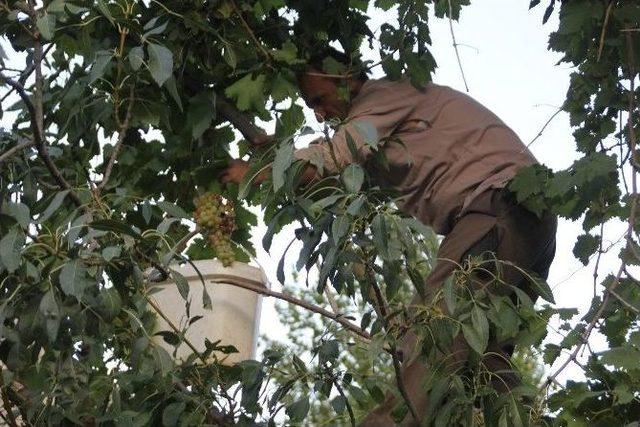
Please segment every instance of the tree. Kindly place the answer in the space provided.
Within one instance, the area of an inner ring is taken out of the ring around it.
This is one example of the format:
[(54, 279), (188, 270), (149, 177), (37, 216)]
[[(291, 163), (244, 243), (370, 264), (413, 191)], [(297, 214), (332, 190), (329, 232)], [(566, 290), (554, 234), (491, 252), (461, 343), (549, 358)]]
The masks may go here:
[[(357, 326), (349, 319), (334, 315), (338, 325), (367, 340), (384, 355), (395, 381), (401, 363), (396, 348), (407, 330), (421, 330), (424, 357), (436, 367), (452, 338), (462, 333), (476, 356), (464, 370), (446, 376), (437, 370), (425, 388), (432, 400), (429, 424), (495, 424), (622, 425), (638, 420), (639, 287), (629, 267), (638, 264), (636, 164), (637, 91), (636, 86), (640, 6), (631, 1), (548, 2), (546, 17), (559, 12), (560, 24), (550, 41), (550, 48), (564, 53), (565, 61), (577, 67), (563, 108), (571, 114), (577, 143), (584, 156), (567, 170), (554, 172), (540, 166), (523, 171), (511, 186), (520, 201), (533, 210), (545, 207), (573, 220), (584, 216), (585, 235), (577, 241), (575, 253), (584, 260), (603, 251), (603, 235), (590, 232), (615, 217), (629, 224), (618, 274), (607, 278), (590, 311), (576, 326), (566, 325), (566, 339), (543, 350), (547, 364), (569, 351), (568, 359), (547, 380), (542, 391), (531, 384), (505, 394), (498, 394), (481, 362), (490, 334), (511, 338), (524, 347), (539, 347), (551, 315), (570, 320), (573, 312), (538, 304), (516, 290), (515, 301), (489, 291), (469, 291), (467, 281), (486, 260), (475, 260), (448, 282), (432, 305), (408, 312), (400, 297), (423, 283), (428, 264), (420, 248), (431, 231), (395, 210), (393, 195), (373, 185), (364, 169), (352, 164), (338, 175), (302, 188), (297, 183), (302, 166), (292, 158), (293, 140), (307, 132), (294, 78), (311, 53), (332, 43), (355, 58), (362, 43), (371, 43), (380, 51), (380, 63), (364, 62), (364, 67), (380, 65), (391, 79), (406, 74), (416, 86), (427, 84), (436, 62), (429, 52), (428, 8), (433, 7), (438, 17), (457, 19), (468, 0), (405, 1), (325, 0), (151, 0), (37, 1), (5, 0), (0, 3), (0, 29), (7, 52), (18, 51), (25, 61), (13, 61), (0, 49), (2, 113), (11, 115), (13, 125), (0, 133), (0, 358), (3, 364), (2, 414), (8, 424), (77, 424), (168, 425), (301, 422), (309, 411), (309, 399), (290, 392), (308, 379), (276, 349), (265, 350), (264, 359), (227, 367), (217, 363), (197, 363), (221, 348), (215, 346), (177, 366), (169, 354), (149, 339), (156, 314), (147, 299), (153, 284), (146, 272), (151, 266), (164, 275), (174, 274), (168, 264), (216, 253), (192, 239), (196, 232), (191, 221), (194, 197), (208, 191), (263, 206), (269, 229), (262, 243), (269, 248), (273, 234), (289, 223), (301, 224), (294, 237), (304, 244), (296, 268), (318, 271), (317, 289), (322, 293), (329, 285), (340, 295), (360, 298), (370, 314)], [(355, 376), (340, 366), (340, 342), (328, 335), (315, 342), (327, 397), (339, 393), (338, 409), (350, 402), (338, 391), (349, 387)], [(271, 164), (273, 178), (258, 188), (247, 181), (238, 188), (220, 186), (215, 177), (229, 159), (232, 148), (252, 157), (254, 176)], [(597, 330), (607, 337), (610, 349), (590, 355), (584, 366), (587, 380), (558, 384), (558, 374), (570, 363), (577, 363), (590, 335)], [(249, 232), (256, 218), (238, 202), (233, 236), (238, 260), (247, 260)], [(253, 149), (247, 142), (268, 139), (255, 120), (276, 120), (275, 149)], [(367, 28), (368, 7), (383, 9), (391, 17), (376, 35)], [(414, 416), (399, 380), (391, 390), (399, 397), (396, 416)], [(379, 153), (384, 144), (362, 124), (372, 150)], [(324, 69), (334, 74), (362, 71), (327, 62)], [(542, 298), (553, 302), (547, 284), (532, 277)], [(180, 343), (184, 330), (164, 331), (166, 342)], [(550, 388), (546, 411), (530, 403)], [(380, 399), (381, 390), (370, 386), (367, 398)], [(274, 390), (270, 385), (277, 370), (282, 385)], [(285, 253), (279, 267), (279, 279), (284, 282)], [(618, 141), (609, 147), (607, 137), (614, 134)], [(185, 298), (209, 298), (185, 293)]]

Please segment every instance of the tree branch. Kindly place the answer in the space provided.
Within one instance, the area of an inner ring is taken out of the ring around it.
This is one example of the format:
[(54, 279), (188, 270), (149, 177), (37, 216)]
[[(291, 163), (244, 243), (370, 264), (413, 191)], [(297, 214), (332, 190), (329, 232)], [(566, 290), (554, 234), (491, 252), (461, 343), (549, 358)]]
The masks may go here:
[(272, 62), (272, 58), (268, 51), (264, 47), (257, 38), (255, 34), (242, 15), (241, 11), (238, 8), (235, 1), (231, 2), (234, 11), (240, 20), (244, 28), (248, 34), (255, 45), (259, 50), (268, 62)]
[[(395, 376), (398, 389), (410, 412), (416, 423), (420, 424), (421, 422), (417, 411), (406, 389), (402, 375), (402, 371), (397, 349), (395, 343), (389, 343), (388, 342), (392, 358)], [(389, 312), (388, 305), (380, 289), (375, 280), (375, 276), (373, 271), (368, 265), (367, 268), (370, 285), (373, 289), (375, 297), (377, 301), (378, 311), (388, 333), (389, 330), (389, 321), (388, 317)]]
[(534, 138), (528, 143), (526, 147), (528, 148), (537, 140), (541, 137), (546, 129), (555, 118), (564, 110), (561, 106), (547, 121), (543, 126), (538, 133), (535, 138)]
[(104, 173), (103, 179), (96, 189), (99, 193), (105, 188), (111, 175), (114, 164), (120, 151), (129, 128), (132, 115), (133, 106), (135, 102), (134, 86), (130, 85), (129, 100), (125, 118), (120, 127), (117, 141), (112, 152)]
[(35, 145), (35, 141), (28, 141), (30, 142), (25, 142), (17, 145), (9, 149), (0, 155), (0, 165), (18, 152), (24, 149), (31, 147)]
[(342, 316), (331, 312), (321, 307), (312, 304), (288, 294), (273, 291), (265, 287), (261, 282), (255, 281), (249, 283), (245, 280), (240, 281), (236, 276), (224, 275), (217, 275), (215, 279), (209, 281), (213, 283), (222, 283), (242, 288), (267, 296), (276, 298), (301, 307), (330, 319), (340, 324), (348, 330), (353, 332), (366, 340), (370, 341), (372, 337), (368, 333), (350, 322)]
[(602, 29), (600, 37), (597, 58), (597, 62), (599, 62), (601, 58), (603, 52), (605, 40), (606, 32), (609, 23), (612, 10), (616, 2), (613, 0), (609, 0), (609, 4), (606, 11), (605, 18)]
[[(32, 74), (35, 69), (35, 63), (32, 63), (23, 71), (18, 79), (18, 83), (23, 85), (31, 74)], [(6, 100), (16, 89), (13, 86), (0, 100), (0, 104)], [(51, 44), (44, 50), (44, 56), (46, 56), (55, 45)]]
[[(10, 86), (15, 90), (27, 107), (31, 124), (32, 131), (34, 135), (34, 139), (33, 144), (36, 148), (40, 157), (49, 171), (56, 181), (60, 188), (70, 190), (69, 194), (76, 205), (81, 206), (82, 202), (69, 184), (64, 178), (50, 157), (46, 148), (41, 125), (37, 118), (39, 115), (38, 110), (42, 111), (42, 96), (38, 94), (43, 86), (40, 86), (40, 90), (36, 89), (36, 104), (33, 103), (22, 84), (11, 79), (0, 72), (0, 81)], [(40, 109), (35, 107), (40, 102)], [(39, 55), (35, 55), (36, 60)], [(36, 70), (40, 69), (36, 65)]]
[(238, 110), (233, 104), (226, 100), (221, 96), (217, 94), (216, 96), (215, 105), (217, 111), (228, 121), (253, 145), (261, 145), (271, 141), (273, 138), (267, 134), (264, 130), (257, 126), (250, 120), (246, 114)]
[(467, 82), (463, 66), (462, 65), (457, 42), (455, 37), (455, 33), (453, 28), (452, 17), (453, 10), (451, 0), (448, 0), (449, 14), (449, 25), (453, 43), (453, 45), (459, 67), (462, 76), (463, 82), (465, 86), (466, 92), (469, 92), (469, 88)]

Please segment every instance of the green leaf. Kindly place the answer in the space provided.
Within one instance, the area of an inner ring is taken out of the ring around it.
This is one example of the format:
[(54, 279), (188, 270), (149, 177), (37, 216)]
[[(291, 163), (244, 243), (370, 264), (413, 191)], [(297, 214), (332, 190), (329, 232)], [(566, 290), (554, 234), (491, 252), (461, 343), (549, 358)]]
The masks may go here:
[(285, 173), (293, 161), (294, 145), (288, 143), (282, 145), (277, 149), (272, 168), (273, 187), (276, 192), (285, 184)]
[(157, 203), (160, 208), (165, 212), (170, 215), (177, 218), (183, 218), (187, 219), (192, 217), (185, 212), (182, 208), (172, 203), (165, 201), (161, 201)]
[(300, 62), (297, 57), (297, 49), (296, 45), (289, 40), (283, 42), (282, 49), (273, 50), (271, 53), (274, 59), (278, 61), (284, 62), (288, 64), (295, 64)]
[(167, 375), (171, 373), (174, 365), (173, 360), (167, 351), (163, 347), (157, 346), (153, 346), (151, 350), (156, 366), (162, 375)]
[(38, 223), (42, 224), (52, 216), (58, 209), (69, 192), (69, 190), (65, 190), (57, 193), (56, 194), (53, 199), (49, 205), (38, 219)]
[(49, 289), (42, 298), (39, 305), (39, 311), (44, 316), (46, 325), (47, 335), (49, 342), (54, 343), (56, 340), (60, 324), (60, 311), (56, 301), (53, 289)]
[(137, 239), (140, 239), (142, 236), (136, 231), (128, 225), (122, 222), (110, 219), (105, 219), (103, 220), (97, 220), (90, 223), (89, 226), (97, 230), (108, 231), (113, 232), (117, 234), (123, 234), (128, 235)]
[(561, 352), (561, 347), (555, 344), (546, 344), (543, 356), (543, 360), (545, 364), (552, 365), (559, 356), (560, 356)]
[(174, 101), (175, 101), (177, 106), (179, 107), (180, 111), (183, 111), (183, 107), (181, 99), (177, 89), (176, 84), (175, 78), (172, 76), (166, 81), (165, 87)]
[(181, 274), (175, 270), (171, 270), (171, 275), (175, 283), (182, 298), (186, 301), (188, 300), (189, 288), (189, 284), (185, 277)]
[(371, 223), (371, 231), (373, 239), (375, 246), (379, 253), (381, 257), (386, 258), (388, 253), (388, 244), (389, 232), (384, 214), (377, 214)]
[(332, 224), (332, 235), (333, 241), (337, 244), (347, 233), (350, 229), (351, 225), (351, 221), (349, 217), (345, 215), (341, 215), (334, 220)]
[(87, 275), (87, 270), (81, 259), (75, 259), (68, 262), (62, 267), (59, 278), (60, 285), (64, 293), (75, 297), (80, 300), (85, 290), (91, 286), (97, 285), (95, 279), (90, 279)]
[[(483, 351), (488, 343), (489, 337), (489, 326), (486, 314), (479, 306), (475, 305), (472, 311), (471, 316), (472, 324), (475, 330), (478, 331), (480, 337), (484, 345)], [(478, 353), (482, 354), (482, 352)]]
[(178, 422), (186, 407), (186, 402), (175, 402), (167, 405), (163, 411), (162, 416), (162, 423), (164, 427), (172, 427), (176, 426)]
[(144, 51), (142, 46), (138, 46), (131, 49), (128, 56), (128, 59), (133, 70), (137, 71), (142, 65), (144, 60)]
[(25, 243), (25, 237), (21, 230), (14, 226), (0, 241), (0, 260), (9, 273), (13, 273), (20, 267), (21, 261), (21, 250)]
[[(142, 36), (142, 42), (146, 41), (149, 36), (160, 34), (164, 32), (167, 27), (169, 22), (168, 21), (154, 28), (148, 27), (145, 24), (144, 30), (149, 29)], [(157, 18), (152, 19), (154, 26), (157, 19)]]
[(487, 347), (489, 338), (489, 325), (485, 314), (482, 309), (475, 305), (471, 313), (472, 325), (464, 324), (462, 326), (463, 334), (467, 342), (473, 350), (482, 355)]
[(342, 180), (344, 184), (347, 191), (351, 193), (355, 193), (359, 192), (364, 182), (364, 171), (359, 165), (351, 164), (346, 167), (342, 173)]
[(319, 348), (318, 353), (322, 361), (327, 362), (332, 362), (337, 360), (340, 355), (339, 346), (337, 340), (327, 340), (322, 343)]
[(364, 195), (360, 195), (355, 199), (351, 202), (347, 208), (347, 213), (353, 216), (355, 216), (359, 215), (362, 208), (367, 200), (366, 196)]
[(615, 347), (601, 353), (601, 359), (602, 363), (615, 366), (617, 368), (632, 370), (638, 370), (638, 362), (640, 359), (640, 350), (639, 350), (631, 345), (626, 345), (619, 347)]
[(231, 44), (227, 43), (224, 47), (223, 52), (223, 57), (225, 61), (231, 68), (235, 70), (237, 63), (237, 58), (236, 54), (231, 45)]
[(555, 305), (555, 300), (553, 294), (553, 292), (546, 280), (536, 276), (537, 277), (530, 277), (530, 283), (535, 289), (539, 296), (543, 298), (544, 300), (549, 302)]
[(542, 191), (542, 183), (537, 174), (537, 169), (533, 166), (528, 166), (520, 169), (510, 183), (508, 187), (511, 191), (515, 193), (518, 202), (522, 202), (531, 196)]
[(114, 19), (107, 6), (104, 2), (104, 0), (97, 0), (97, 5), (100, 11), (109, 21), (113, 26), (115, 23)]
[(93, 83), (104, 75), (107, 66), (110, 62), (112, 58), (112, 53), (108, 51), (98, 51), (92, 65), (91, 71), (88, 84), (92, 84)]
[(150, 43), (147, 48), (149, 56), (148, 68), (153, 78), (159, 86), (162, 86), (171, 76), (173, 72), (173, 53), (167, 48), (161, 45)]
[(286, 409), (286, 413), (289, 417), (292, 422), (302, 422), (306, 417), (310, 409), (309, 396), (307, 395), (298, 400), (290, 405)]
[(232, 84), (225, 90), (225, 94), (229, 97), (236, 100), (236, 104), (239, 109), (245, 111), (251, 109), (261, 112), (264, 111), (264, 90), (266, 79), (266, 75), (259, 75), (254, 79), (251, 74), (247, 74), (246, 76)]
[(210, 296), (207, 290), (206, 286), (203, 286), (202, 300), (203, 308), (207, 310), (211, 310), (212, 308), (212, 301)]
[(205, 91), (193, 97), (189, 101), (189, 106), (187, 112), (187, 126), (191, 128), (191, 133), (193, 138), (196, 139), (202, 136), (206, 130), (210, 127), (215, 116), (215, 104), (213, 95), (209, 91)]
[(121, 254), (121, 247), (117, 246), (111, 246), (104, 248), (101, 253), (104, 260), (108, 262), (115, 258), (119, 257)]
[(334, 410), (337, 414), (341, 414), (345, 411), (347, 401), (346, 401), (345, 397), (344, 397), (340, 395), (335, 397), (335, 398), (331, 400), (331, 405)]
[(444, 297), (445, 303), (450, 314), (454, 314), (456, 307), (456, 296), (454, 292), (454, 281), (452, 277), (448, 277), (445, 281), (442, 288)]
[(111, 320), (118, 316), (122, 307), (122, 299), (118, 291), (113, 287), (101, 290), (98, 297), (100, 305), (101, 311), (107, 320)]
[(38, 17), (36, 22), (36, 26), (41, 35), (45, 40), (49, 40), (53, 39), (55, 33), (56, 21), (55, 14), (46, 13)]
[(573, 249), (573, 255), (577, 258), (586, 266), (589, 262), (591, 256), (598, 251), (601, 242), (600, 236), (596, 236), (589, 234), (583, 234), (578, 237)]
[(2, 206), (1, 212), (15, 219), (18, 224), (24, 229), (28, 228), (31, 219), (30, 215), (30, 211), (28, 206), (19, 202), (15, 203), (13, 202), (9, 202)]

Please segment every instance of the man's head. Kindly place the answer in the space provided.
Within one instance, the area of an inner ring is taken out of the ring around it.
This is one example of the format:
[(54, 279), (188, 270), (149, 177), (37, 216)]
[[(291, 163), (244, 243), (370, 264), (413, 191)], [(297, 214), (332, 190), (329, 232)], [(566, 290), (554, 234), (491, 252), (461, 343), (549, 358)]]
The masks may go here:
[[(298, 75), (298, 81), (302, 96), (308, 106), (314, 110), (319, 121), (334, 119), (346, 119), (350, 104), (350, 99), (357, 95), (362, 85), (367, 79), (366, 72), (358, 70), (354, 71), (354, 64), (351, 57), (334, 49), (330, 49), (310, 58), (309, 66)], [(339, 69), (333, 74), (325, 71), (327, 61), (337, 64)]]

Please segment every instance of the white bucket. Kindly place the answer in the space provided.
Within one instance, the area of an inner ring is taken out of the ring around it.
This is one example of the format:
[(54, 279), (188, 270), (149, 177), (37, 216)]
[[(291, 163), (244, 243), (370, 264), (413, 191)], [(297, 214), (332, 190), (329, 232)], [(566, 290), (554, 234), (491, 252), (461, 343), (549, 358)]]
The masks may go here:
[[(245, 283), (266, 288), (266, 276), (262, 270), (243, 263), (235, 262), (229, 267), (224, 267), (218, 260), (201, 260), (193, 262), (203, 279), (212, 302), (212, 310), (205, 309), (202, 302), (203, 286), (202, 281), (198, 273), (190, 263), (169, 267), (183, 275), (189, 283), (190, 317), (204, 316), (189, 327), (185, 336), (199, 352), (205, 351), (205, 338), (212, 342), (221, 341), (218, 345), (233, 345), (239, 352), (228, 355), (220, 353), (215, 356), (225, 364), (229, 365), (255, 357), (262, 296), (256, 293), (224, 282), (229, 281)], [(161, 289), (149, 295), (168, 319), (182, 331), (189, 320), (186, 315), (186, 304), (173, 281), (166, 281), (154, 285)], [(183, 341), (177, 348), (176, 360), (186, 360), (194, 351)], [(173, 331), (172, 327), (158, 314), (155, 331)], [(156, 335), (152, 339), (173, 355), (174, 347), (163, 340), (162, 336)]]

